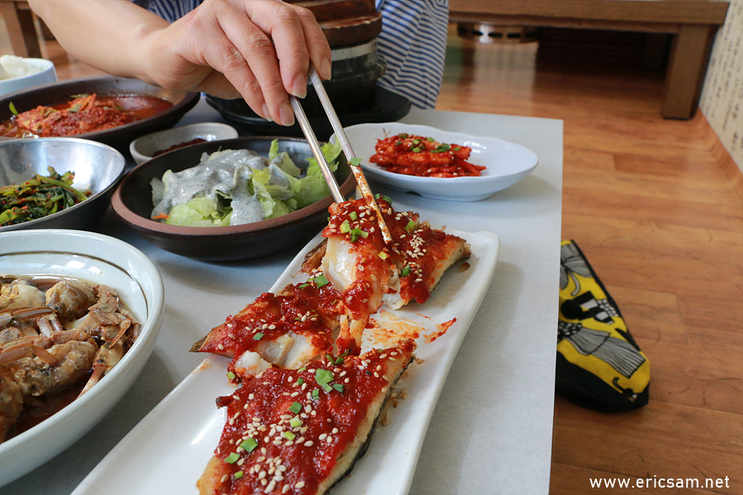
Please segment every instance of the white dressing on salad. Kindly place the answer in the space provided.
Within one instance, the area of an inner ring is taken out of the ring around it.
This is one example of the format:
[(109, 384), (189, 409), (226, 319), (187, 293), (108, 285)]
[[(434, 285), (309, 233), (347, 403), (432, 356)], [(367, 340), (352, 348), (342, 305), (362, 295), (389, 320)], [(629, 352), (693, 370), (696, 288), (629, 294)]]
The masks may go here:
[[(309, 205), (328, 195), (329, 191), (315, 159), (310, 159), (308, 167), (304, 171), (295, 165), (287, 153), (278, 151), (278, 142), (273, 141), (268, 159), (249, 149), (226, 150), (203, 154), (199, 164), (179, 172), (166, 171), (162, 178), (155, 178), (151, 181), (154, 208), (151, 214), (152, 219), (174, 225), (203, 227), (245, 224), (277, 217)], [(322, 150), (332, 167), (337, 166), (335, 159), (341, 151), (338, 144), (325, 143)]]
[(251, 150), (242, 149), (240, 150), (228, 150), (202, 155), (201, 162), (197, 166), (178, 172), (165, 173), (163, 179), (164, 189), (162, 198), (153, 211), (153, 216), (168, 214), (174, 206), (186, 203), (193, 198), (205, 197), (217, 203), (219, 199), (217, 192), (232, 198), (231, 206), (233, 210), (228, 224), (235, 225), (259, 221), (265, 218), (261, 205), (256, 194), (251, 194), (248, 183), (252, 176), (252, 171), (264, 169), (268, 160)]

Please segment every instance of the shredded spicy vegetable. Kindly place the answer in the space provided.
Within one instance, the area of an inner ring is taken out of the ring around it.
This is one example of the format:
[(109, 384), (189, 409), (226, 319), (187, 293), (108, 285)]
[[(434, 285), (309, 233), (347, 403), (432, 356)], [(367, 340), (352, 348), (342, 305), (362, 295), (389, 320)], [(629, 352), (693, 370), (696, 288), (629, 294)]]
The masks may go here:
[(61, 175), (52, 167), (48, 167), (49, 176), (36, 175), (31, 179), (19, 185), (9, 185), (0, 188), (0, 227), (17, 224), (43, 217), (57, 212), (84, 201), (90, 195), (90, 191), (82, 192), (72, 187), (74, 172), (67, 172)]
[(471, 148), (454, 144), (447, 144), (436, 141), (432, 138), (406, 134), (400, 134), (377, 141), (376, 152), (369, 160), (388, 171), (402, 174), (429, 177), (448, 177), (479, 176), (486, 167), (472, 164), (467, 161), (471, 152)]

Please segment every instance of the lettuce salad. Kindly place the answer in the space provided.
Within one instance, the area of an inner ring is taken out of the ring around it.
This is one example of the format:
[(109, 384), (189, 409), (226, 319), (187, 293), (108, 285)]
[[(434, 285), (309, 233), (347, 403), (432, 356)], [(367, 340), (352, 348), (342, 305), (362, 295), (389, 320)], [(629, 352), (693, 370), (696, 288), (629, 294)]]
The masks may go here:
[[(154, 208), (150, 218), (172, 225), (206, 227), (237, 225), (278, 217), (310, 205), (325, 197), (330, 193), (319, 165), (313, 157), (308, 160), (309, 164), (304, 175), (287, 153), (278, 151), (278, 140), (271, 143), (268, 159), (250, 150), (224, 150), (202, 155), (200, 163), (194, 167), (178, 172), (166, 171), (160, 180), (156, 178), (151, 181)], [(321, 149), (332, 170), (337, 170), (337, 158), (341, 151), (340, 144), (325, 143)]]

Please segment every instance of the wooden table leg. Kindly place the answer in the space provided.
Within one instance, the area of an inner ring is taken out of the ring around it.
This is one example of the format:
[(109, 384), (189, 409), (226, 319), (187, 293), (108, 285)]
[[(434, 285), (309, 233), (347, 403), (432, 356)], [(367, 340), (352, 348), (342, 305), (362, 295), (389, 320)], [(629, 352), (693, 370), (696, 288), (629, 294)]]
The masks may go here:
[(2, 2), (0, 5), (1, 12), (6, 24), (14, 54), (21, 57), (41, 58), (41, 49), (35, 28), (33, 14), (30, 10), (18, 8), (17, 2)]
[(688, 119), (692, 117), (696, 110), (703, 82), (706, 72), (712, 40), (716, 27), (708, 25), (682, 25), (674, 40), (666, 76), (665, 89), (661, 112), (664, 118)]

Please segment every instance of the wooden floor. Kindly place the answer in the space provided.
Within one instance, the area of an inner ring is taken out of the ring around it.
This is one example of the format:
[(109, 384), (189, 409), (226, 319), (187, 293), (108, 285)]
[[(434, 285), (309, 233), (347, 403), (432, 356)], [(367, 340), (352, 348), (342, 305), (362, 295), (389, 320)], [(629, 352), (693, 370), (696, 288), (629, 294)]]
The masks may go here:
[(730, 478), (727, 489), (649, 489), (646, 493), (702, 494), (707, 493), (743, 494), (743, 177), (699, 111), (692, 121), (663, 120), (660, 116), (663, 73), (574, 64), (536, 63), (536, 45), (476, 45), (450, 36), (444, 84), (437, 109), (531, 116), (564, 119), (563, 238), (577, 241), (619, 305), (633, 335), (650, 360), (652, 377), (649, 406), (635, 412), (611, 415), (588, 411), (558, 398), (555, 405), (551, 494), (635, 493), (639, 490), (591, 489), (589, 477), (657, 478), (690, 478)]
[[(660, 118), (662, 73), (572, 64), (536, 63), (536, 45), (474, 45), (451, 35), (444, 82), (437, 109), (564, 119), (564, 177), (563, 236), (577, 241), (619, 305), (632, 332), (652, 364), (651, 403), (640, 411), (609, 415), (586, 410), (557, 398), (555, 408), (551, 494), (647, 493), (680, 494), (743, 494), (743, 176), (725, 151), (700, 112), (692, 121), (671, 121)], [(590, 477), (650, 478), (651, 484), (661, 478), (729, 478), (727, 489), (591, 489)], [(49, 43), (45, 55), (55, 61), (61, 79), (99, 73), (70, 59), (55, 43)]]

